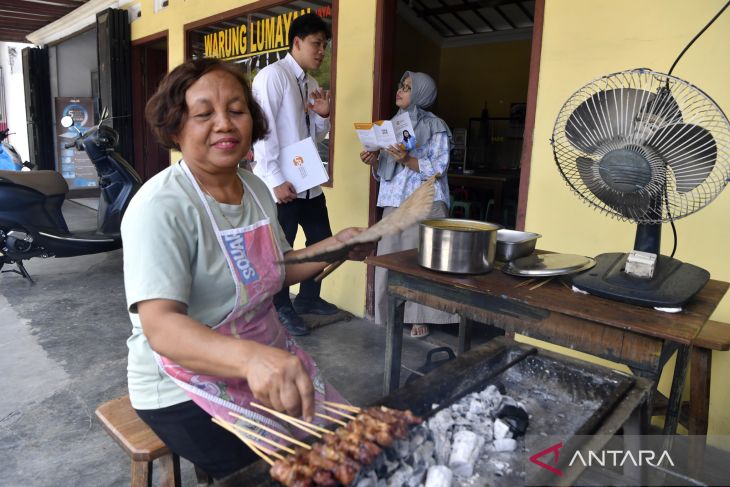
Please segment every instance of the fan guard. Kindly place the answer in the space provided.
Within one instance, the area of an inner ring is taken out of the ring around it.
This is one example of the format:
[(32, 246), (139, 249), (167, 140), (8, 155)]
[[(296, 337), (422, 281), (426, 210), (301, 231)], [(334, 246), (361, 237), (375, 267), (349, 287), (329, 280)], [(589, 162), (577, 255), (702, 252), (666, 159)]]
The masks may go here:
[(558, 114), (551, 141), (555, 160), (565, 181), (583, 201), (613, 217), (642, 224), (655, 224), (678, 219), (698, 211), (715, 199), (725, 186), (730, 176), (730, 122), (710, 97), (697, 87), (679, 78), (645, 69), (634, 69), (607, 75), (590, 82), (571, 95)]

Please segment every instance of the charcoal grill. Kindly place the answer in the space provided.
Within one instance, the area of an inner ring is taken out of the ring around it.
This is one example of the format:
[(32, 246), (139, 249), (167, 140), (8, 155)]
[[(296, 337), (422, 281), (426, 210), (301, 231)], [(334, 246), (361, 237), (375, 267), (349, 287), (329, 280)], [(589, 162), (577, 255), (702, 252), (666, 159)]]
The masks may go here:
[[(533, 454), (547, 438), (564, 437), (564, 448), (561, 452), (562, 477), (555, 477), (552, 473), (525, 462), (526, 456), (511, 453), (515, 476), (522, 469), (527, 476), (488, 478), (489, 485), (547, 485), (557, 481), (562, 485), (568, 485), (581, 474), (580, 466), (566, 467), (572, 452), (581, 446), (576, 437), (580, 435), (598, 435), (606, 437), (614, 434), (632, 417), (632, 428), (638, 419), (644, 424), (648, 420), (647, 401), (651, 388), (649, 381), (595, 365), (515, 342), (504, 337), (497, 337), (486, 344), (468, 352), (374, 403), (398, 409), (409, 409), (416, 415), (427, 418), (472, 392), (484, 389), (491, 384), (504, 386), (507, 394), (526, 405), (532, 419), (522, 446)], [(240, 473), (247, 486), (278, 486), (268, 475), (269, 466), (260, 460)], [(479, 472), (486, 476), (489, 472)]]

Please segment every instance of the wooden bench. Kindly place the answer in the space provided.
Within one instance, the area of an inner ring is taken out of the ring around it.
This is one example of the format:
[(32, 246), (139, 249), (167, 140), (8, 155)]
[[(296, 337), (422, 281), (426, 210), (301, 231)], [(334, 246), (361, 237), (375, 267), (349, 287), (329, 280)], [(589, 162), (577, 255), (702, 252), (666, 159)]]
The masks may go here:
[(170, 451), (162, 441), (138, 416), (132, 407), (128, 395), (108, 401), (96, 409), (96, 416), (108, 434), (118, 443), (131, 459), (131, 487), (151, 487), (152, 481), (153, 461), (159, 460), (160, 474), (160, 486), (165, 487), (180, 487), (181, 482), (179, 457)]

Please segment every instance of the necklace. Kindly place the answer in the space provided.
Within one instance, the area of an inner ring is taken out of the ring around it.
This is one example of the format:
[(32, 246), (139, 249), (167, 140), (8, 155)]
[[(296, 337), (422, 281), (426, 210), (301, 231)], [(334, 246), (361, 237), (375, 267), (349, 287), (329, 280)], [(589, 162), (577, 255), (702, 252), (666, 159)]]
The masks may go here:
[[(236, 228), (227, 217), (220, 206), (220, 204), (214, 196), (210, 192), (207, 188), (198, 178), (195, 174), (191, 171), (195, 179), (203, 191), (209, 196), (213, 199), (216, 204), (215, 206), (218, 212), (229, 226), (231, 230), (232, 229)], [(243, 194), (243, 184), (237, 174), (236, 178), (241, 186), (241, 190)]]

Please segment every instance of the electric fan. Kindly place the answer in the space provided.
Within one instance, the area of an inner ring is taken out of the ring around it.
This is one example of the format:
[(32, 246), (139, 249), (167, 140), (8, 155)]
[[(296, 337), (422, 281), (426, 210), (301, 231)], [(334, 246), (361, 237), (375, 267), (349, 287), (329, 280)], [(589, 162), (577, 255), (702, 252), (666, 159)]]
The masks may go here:
[(646, 69), (637, 69), (611, 74), (592, 81), (575, 92), (560, 109), (551, 140), (555, 161), (566, 182), (582, 200), (610, 216), (637, 224), (634, 252), (602, 254), (596, 257), (597, 264), (592, 270), (573, 277), (574, 286), (595, 295), (643, 306), (675, 308), (680, 307), (702, 288), (709, 278), (708, 271), (670, 257), (659, 255), (662, 223), (676, 220), (698, 211), (715, 199), (726, 185), (730, 171), (730, 123), (722, 111), (707, 94), (695, 86), (678, 78)]

